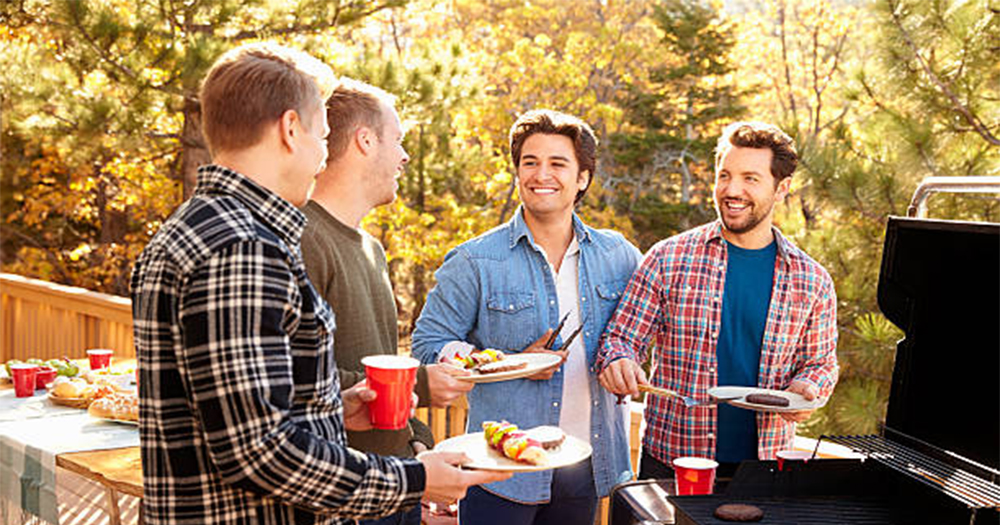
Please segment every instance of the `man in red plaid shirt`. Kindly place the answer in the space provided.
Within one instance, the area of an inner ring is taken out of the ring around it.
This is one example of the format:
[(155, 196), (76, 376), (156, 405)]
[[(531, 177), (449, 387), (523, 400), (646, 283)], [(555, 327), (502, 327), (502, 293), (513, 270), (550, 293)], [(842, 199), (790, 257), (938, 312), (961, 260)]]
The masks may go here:
[[(785, 390), (800, 394), (808, 401), (830, 397), (838, 377), (836, 350), (836, 297), (833, 282), (823, 267), (783, 237), (773, 225), (774, 205), (787, 196), (798, 158), (792, 139), (775, 126), (756, 122), (738, 122), (727, 127), (717, 143), (715, 162), (716, 177), (714, 195), (719, 219), (662, 241), (652, 247), (634, 274), (604, 335), (595, 365), (603, 387), (616, 394), (638, 395), (638, 385), (649, 383), (706, 401), (708, 389), (722, 384)], [(778, 451), (792, 447), (796, 423), (807, 420), (813, 410), (790, 412), (754, 412), (722, 404), (687, 408), (676, 398), (653, 396), (647, 401), (645, 433), (639, 478), (672, 478), (671, 460), (684, 456), (714, 458), (719, 462), (718, 477), (729, 477), (743, 459), (773, 459)], [(648, 380), (639, 363), (652, 358), (652, 377)]]

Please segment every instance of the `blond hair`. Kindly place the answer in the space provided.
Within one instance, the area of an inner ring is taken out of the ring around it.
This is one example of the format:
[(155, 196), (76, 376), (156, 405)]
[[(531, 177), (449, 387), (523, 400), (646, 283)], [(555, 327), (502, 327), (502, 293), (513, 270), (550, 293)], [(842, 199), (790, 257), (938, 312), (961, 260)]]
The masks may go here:
[(262, 138), (265, 126), (278, 120), (287, 110), (295, 110), (310, 128), (312, 112), (322, 104), (336, 86), (336, 78), (329, 67), (308, 54), (273, 43), (255, 43), (241, 46), (226, 52), (213, 64), (202, 84), (200, 93), (202, 128), (210, 151), (213, 155), (220, 151), (237, 151), (254, 145)]
[(327, 120), (331, 130), (327, 140), (330, 160), (336, 160), (346, 151), (356, 129), (361, 126), (371, 128), (379, 138), (383, 139), (383, 107), (392, 108), (395, 103), (395, 97), (381, 89), (366, 83), (347, 78), (343, 78), (326, 102)]

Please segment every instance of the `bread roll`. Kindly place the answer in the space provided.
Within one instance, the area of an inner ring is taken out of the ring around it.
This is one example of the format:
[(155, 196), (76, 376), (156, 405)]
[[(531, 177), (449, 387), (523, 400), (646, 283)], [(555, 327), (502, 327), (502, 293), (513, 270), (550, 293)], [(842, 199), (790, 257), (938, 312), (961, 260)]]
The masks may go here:
[(138, 397), (133, 394), (128, 394), (116, 393), (96, 400), (89, 405), (88, 412), (91, 416), (108, 419), (112, 419), (137, 422), (139, 416)]

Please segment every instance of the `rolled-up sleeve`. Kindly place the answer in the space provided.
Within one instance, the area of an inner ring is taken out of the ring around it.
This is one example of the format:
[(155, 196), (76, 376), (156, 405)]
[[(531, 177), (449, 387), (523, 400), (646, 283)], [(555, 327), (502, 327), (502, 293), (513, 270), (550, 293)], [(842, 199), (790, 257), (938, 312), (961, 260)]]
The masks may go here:
[(832, 394), (838, 379), (839, 371), (836, 350), (838, 340), (836, 294), (832, 280), (824, 273), (824, 283), (818, 298), (811, 311), (796, 351), (797, 371), (793, 380), (805, 381), (814, 385), (819, 389), (821, 397), (827, 398)]
[(298, 321), (295, 305), (301, 303), (300, 291), (283, 252), (266, 243), (245, 240), (219, 250), (188, 276), (181, 299), (179, 320), (183, 334), (182, 376), (190, 393), (194, 412), (203, 429), (210, 457), (224, 483), (252, 492), (273, 496), (313, 511), (329, 511), (346, 518), (378, 517), (417, 504), (425, 485), (425, 471), (419, 462), (358, 452), (335, 440), (327, 439), (292, 421), (291, 410), (294, 391), (290, 332)]

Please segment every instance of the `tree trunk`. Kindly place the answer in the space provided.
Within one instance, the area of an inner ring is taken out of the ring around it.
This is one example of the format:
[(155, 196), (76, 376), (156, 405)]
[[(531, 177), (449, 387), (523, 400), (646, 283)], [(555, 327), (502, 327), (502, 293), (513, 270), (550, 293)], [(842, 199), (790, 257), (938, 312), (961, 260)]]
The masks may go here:
[(187, 200), (193, 192), (195, 187), (198, 167), (211, 162), (211, 157), (201, 131), (200, 108), (200, 103), (193, 95), (187, 95), (184, 100), (183, 113), (183, 127), (181, 137), (182, 150), (181, 155), (181, 174), (183, 185), (183, 200)]

